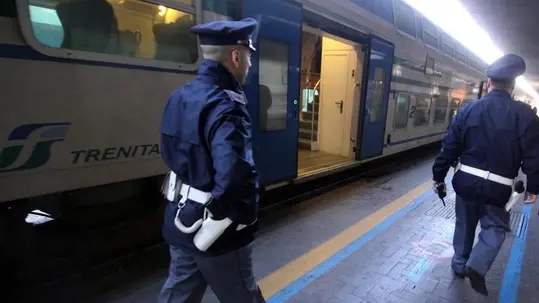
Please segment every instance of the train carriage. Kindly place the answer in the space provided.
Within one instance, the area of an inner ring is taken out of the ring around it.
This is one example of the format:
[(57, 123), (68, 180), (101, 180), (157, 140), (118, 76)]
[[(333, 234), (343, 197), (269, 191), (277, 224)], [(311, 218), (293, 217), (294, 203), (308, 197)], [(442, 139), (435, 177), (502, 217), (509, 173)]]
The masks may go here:
[(259, 20), (251, 71), (245, 88), (253, 123), (254, 154), (262, 184), (268, 189), (284, 184), (304, 181), (440, 140), (451, 118), (461, 103), (477, 98), (484, 89), (486, 65), (471, 52), (430, 21), (401, 0), (300, 0), (296, 1), (270, 0), (9, 0), (0, 3), (0, 61), (1, 79), (0, 102), (4, 109), (0, 123), (0, 202), (78, 191), (87, 196), (101, 192), (96, 186), (106, 186), (108, 195), (115, 191), (121, 196), (137, 192), (141, 182), (166, 174), (159, 152), (159, 124), (162, 111), (169, 95), (173, 90), (194, 78), (201, 57), (196, 38), (188, 30), (189, 26), (213, 20), (232, 20), (250, 16)]

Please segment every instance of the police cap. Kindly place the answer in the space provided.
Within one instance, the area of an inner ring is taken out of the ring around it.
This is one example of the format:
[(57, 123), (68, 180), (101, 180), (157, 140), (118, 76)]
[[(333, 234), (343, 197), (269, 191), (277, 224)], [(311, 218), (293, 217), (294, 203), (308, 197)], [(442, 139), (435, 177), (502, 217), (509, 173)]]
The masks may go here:
[(486, 75), (489, 78), (493, 80), (504, 81), (509, 81), (515, 79), (526, 71), (526, 66), (525, 62), (523, 58), (517, 55), (513, 54), (507, 54), (497, 60), (491, 64), (487, 70)]
[(246, 18), (239, 21), (216, 21), (197, 25), (191, 28), (191, 31), (199, 36), (200, 44), (203, 45), (243, 45), (250, 48), (253, 51), (257, 51), (252, 44), (251, 36), (257, 25), (257, 21), (252, 18)]

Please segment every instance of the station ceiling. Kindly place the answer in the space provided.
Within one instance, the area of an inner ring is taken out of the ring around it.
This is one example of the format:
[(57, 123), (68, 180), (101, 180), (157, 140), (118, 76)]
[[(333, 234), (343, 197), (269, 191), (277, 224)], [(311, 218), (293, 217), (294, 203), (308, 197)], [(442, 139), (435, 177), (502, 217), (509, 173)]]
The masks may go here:
[(488, 32), (495, 44), (505, 53), (514, 53), (520, 55), (526, 60), (527, 66), (527, 71), (525, 76), (539, 93), (539, 18), (539, 0), (459, 0), (462, 4), (481, 27)]

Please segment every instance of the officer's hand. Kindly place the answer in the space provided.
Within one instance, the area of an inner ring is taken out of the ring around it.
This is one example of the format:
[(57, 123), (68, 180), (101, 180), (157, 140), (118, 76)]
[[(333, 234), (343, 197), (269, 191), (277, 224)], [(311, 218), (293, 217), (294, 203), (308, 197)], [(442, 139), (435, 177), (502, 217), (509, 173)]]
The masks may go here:
[(435, 181), (433, 183), (433, 190), (437, 195), (438, 193), (438, 188), (439, 184), (443, 184), (443, 187), (441, 187), (444, 191), (445, 189), (445, 184), (444, 182), (440, 183), (439, 183)]
[(526, 193), (524, 201), (524, 204), (531, 204), (535, 203), (537, 199), (537, 196), (538, 195), (527, 192)]

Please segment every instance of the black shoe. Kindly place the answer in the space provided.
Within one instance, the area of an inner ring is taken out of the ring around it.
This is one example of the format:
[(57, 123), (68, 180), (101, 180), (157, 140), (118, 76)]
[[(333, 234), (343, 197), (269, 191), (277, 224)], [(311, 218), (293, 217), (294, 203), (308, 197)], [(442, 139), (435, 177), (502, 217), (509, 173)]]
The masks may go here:
[(452, 266), (451, 266), (453, 273), (455, 276), (462, 279), (466, 277), (466, 272), (462, 272), (455, 270), (456, 269)]
[(477, 292), (485, 296), (488, 296), (488, 291), (486, 287), (485, 278), (479, 274), (479, 273), (468, 267), (466, 275), (470, 280), (471, 287)]
[(466, 277), (465, 273), (462, 273), (457, 271), (453, 269), (453, 272), (455, 276), (461, 279), (464, 279)]

